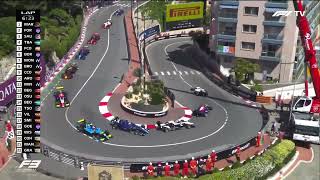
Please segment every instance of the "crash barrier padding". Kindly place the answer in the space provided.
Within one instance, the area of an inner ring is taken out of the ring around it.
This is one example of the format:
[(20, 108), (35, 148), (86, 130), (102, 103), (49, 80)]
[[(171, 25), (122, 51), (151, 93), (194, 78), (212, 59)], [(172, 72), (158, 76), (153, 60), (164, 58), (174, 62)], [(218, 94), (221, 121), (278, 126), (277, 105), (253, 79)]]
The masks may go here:
[[(243, 143), (239, 145), (235, 145), (225, 150), (221, 151), (216, 151), (217, 155), (217, 161), (228, 158), (229, 157), (235, 154), (236, 152), (237, 147), (240, 146), (241, 151), (243, 151), (248, 148), (252, 146), (255, 146), (255, 142), (256, 142), (255, 138), (252, 139)], [(137, 172), (144, 172), (147, 166), (149, 165), (147, 161), (146, 163), (135, 163), (130, 166), (130, 172), (136, 173)], [(183, 168), (183, 164), (185, 159), (181, 159), (177, 161), (180, 165), (181, 170)], [(199, 157), (195, 157), (195, 159), (200, 159), (198, 158), (207, 159), (209, 154)], [(172, 161), (168, 162), (170, 166), (173, 166), (175, 163), (175, 161)], [(165, 162), (162, 162), (162, 165), (165, 165)], [(186, 160), (190, 161), (191, 160), (190, 156), (189, 159)], [(152, 162), (155, 163), (159, 163), (157, 162)], [(210, 151), (209, 153), (211, 153)]]
[(131, 114), (137, 115), (138, 116), (151, 118), (162, 117), (166, 115), (167, 115), (168, 111), (168, 110), (161, 112), (146, 112), (135, 110), (131, 108), (128, 108), (123, 105), (123, 103), (120, 103), (122, 108), (122, 109)]
[(256, 102), (261, 103), (268, 104), (272, 104), (272, 100), (273, 102), (272, 97), (268, 96), (257, 96), (256, 98)]

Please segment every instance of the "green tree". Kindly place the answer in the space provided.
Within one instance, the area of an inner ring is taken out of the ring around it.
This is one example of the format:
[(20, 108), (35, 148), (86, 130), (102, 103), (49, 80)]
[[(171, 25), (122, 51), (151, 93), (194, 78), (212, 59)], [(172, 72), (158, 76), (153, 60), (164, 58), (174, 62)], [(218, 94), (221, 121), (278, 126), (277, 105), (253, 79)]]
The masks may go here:
[(249, 82), (249, 81), (254, 79), (254, 73), (260, 71), (260, 67), (258, 64), (250, 62), (249, 60), (241, 58), (237, 58), (235, 63), (234, 70), (236, 76), (236, 80), (237, 79), (243, 82)]

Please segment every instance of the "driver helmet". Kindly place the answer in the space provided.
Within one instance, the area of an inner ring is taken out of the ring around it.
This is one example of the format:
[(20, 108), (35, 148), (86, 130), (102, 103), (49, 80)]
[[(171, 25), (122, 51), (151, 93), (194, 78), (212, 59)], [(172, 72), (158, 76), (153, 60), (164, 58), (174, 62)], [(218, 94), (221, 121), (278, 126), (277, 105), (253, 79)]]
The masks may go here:
[(59, 97), (64, 97), (64, 93), (60, 92), (59, 95)]

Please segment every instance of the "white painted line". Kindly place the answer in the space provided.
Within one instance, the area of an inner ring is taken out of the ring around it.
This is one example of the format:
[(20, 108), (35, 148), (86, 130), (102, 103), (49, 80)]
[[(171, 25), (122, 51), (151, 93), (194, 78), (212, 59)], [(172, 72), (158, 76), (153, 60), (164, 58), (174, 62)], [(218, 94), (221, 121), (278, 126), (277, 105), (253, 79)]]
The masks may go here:
[(187, 75), (188, 75), (188, 72), (186, 71), (183, 72)]
[(244, 160), (239, 162), (241, 163), (242, 164), (246, 161)]
[(181, 76), (183, 74), (180, 70), (179, 73)]
[(221, 171), (225, 168), (220, 168), (219, 171)]
[(251, 156), (250, 159), (252, 159), (256, 156)]
[[(183, 82), (186, 82), (184, 83), (191, 87), (193, 86), (191, 85), (186, 81), (185, 80), (182, 76), (182, 73), (180, 72), (172, 61), (170, 61), (172, 65), (177, 72), (178, 70), (180, 74), (180, 78), (181, 78)], [(177, 42), (167, 45), (164, 49), (165, 54), (169, 57), (167, 50), (168, 47), (178, 43), (190, 42), (188, 41), (180, 41), (182, 42)]]
[(201, 73), (202, 72), (196, 71), (196, 73), (200, 75)]
[(190, 71), (190, 73), (194, 75), (195, 74), (194, 71)]
[(176, 75), (176, 71), (173, 71), (173, 74)]
[(154, 73), (157, 77), (159, 75), (158, 72), (154, 72)]
[(165, 75), (164, 72), (161, 71), (161, 73), (160, 71), (161, 75)]
[(112, 92), (113, 94), (116, 90), (121, 84), (120, 82), (113, 90)]
[(171, 75), (169, 71), (166, 72), (168, 73), (166, 74)]

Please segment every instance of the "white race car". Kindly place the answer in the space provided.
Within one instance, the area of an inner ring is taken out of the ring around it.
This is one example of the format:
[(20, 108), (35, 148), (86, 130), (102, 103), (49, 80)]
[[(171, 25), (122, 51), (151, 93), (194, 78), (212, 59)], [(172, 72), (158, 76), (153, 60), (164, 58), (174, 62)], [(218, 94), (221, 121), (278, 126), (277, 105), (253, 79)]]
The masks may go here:
[(191, 90), (195, 95), (200, 96), (208, 96), (208, 92), (204, 89), (200, 87), (194, 87), (196, 88), (191, 88)]
[(102, 28), (107, 29), (109, 29), (110, 28), (112, 24), (111, 19), (108, 19), (107, 22), (103, 23)]

